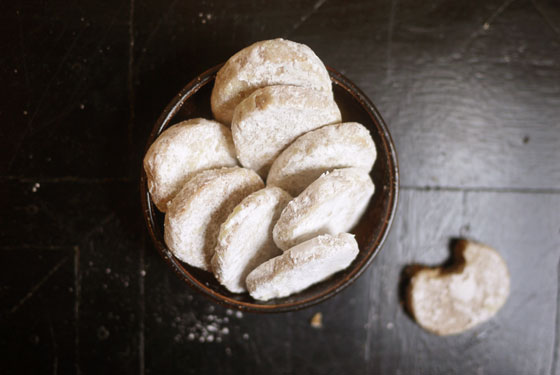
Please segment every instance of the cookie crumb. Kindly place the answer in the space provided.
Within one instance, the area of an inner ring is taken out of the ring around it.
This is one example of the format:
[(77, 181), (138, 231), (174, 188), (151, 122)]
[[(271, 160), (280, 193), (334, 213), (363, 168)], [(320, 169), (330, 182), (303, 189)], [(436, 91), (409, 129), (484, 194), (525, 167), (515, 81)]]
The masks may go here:
[(319, 312), (315, 314), (314, 314), (310, 322), (311, 327), (316, 328), (314, 329), (319, 329), (323, 327), (322, 320), (322, 314), (323, 313)]

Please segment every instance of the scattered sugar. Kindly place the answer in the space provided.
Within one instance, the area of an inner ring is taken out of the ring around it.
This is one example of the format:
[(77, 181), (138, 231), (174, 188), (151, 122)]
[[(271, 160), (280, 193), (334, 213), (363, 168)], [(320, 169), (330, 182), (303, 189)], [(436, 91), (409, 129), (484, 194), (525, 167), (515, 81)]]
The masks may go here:
[[(174, 338), (175, 342), (195, 341), (202, 343), (222, 343), (230, 333), (231, 328), (225, 325), (230, 321), (228, 317), (214, 313), (215, 307), (211, 305), (203, 309), (211, 313), (206, 313), (201, 316), (197, 316), (192, 313), (178, 315), (174, 317), (171, 325), (178, 331)], [(235, 313), (231, 310), (226, 310), (226, 314), (232, 315)], [(248, 340), (248, 334), (244, 334), (243, 338)]]

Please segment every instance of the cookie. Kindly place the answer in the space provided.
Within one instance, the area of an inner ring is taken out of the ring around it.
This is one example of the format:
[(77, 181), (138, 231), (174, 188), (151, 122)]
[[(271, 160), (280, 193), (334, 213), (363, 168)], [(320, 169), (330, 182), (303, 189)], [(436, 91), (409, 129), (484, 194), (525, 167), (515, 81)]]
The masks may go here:
[(374, 191), (374, 185), (368, 173), (361, 169), (355, 168), (344, 168), (325, 173), (312, 183), (297, 197), (292, 200), (283, 211), (273, 230), (273, 238), (279, 248), (286, 250), (302, 242), (321, 234), (336, 234), (348, 231), (356, 225), (365, 210)]
[(165, 212), (167, 208), (167, 204), (178, 192), (189, 178), (202, 170), (223, 167), (229, 167), (237, 165), (236, 157), (230, 129), (215, 121), (198, 118), (181, 122), (166, 129), (154, 142), (149, 148), (144, 158), (143, 163), (147, 178), (148, 186), (152, 201), (160, 211)]
[(214, 116), (217, 120), (225, 124), (230, 124), (232, 119), (235, 107), (255, 90), (266, 86), (279, 85), (295, 85), (323, 91), (332, 95), (332, 84), (328, 73), (322, 62), (308, 46), (283, 39), (272, 39), (258, 42), (239, 51), (227, 61), (217, 74), (211, 97), (211, 105)]
[(338, 107), (329, 94), (303, 87), (291, 86), (270, 86), (255, 91), (236, 107), (231, 127), (233, 139), (238, 159), (243, 166), (257, 171), (261, 177), (266, 177), (271, 164), (286, 147), (301, 135), (325, 125), (340, 122), (341, 115)]
[(236, 206), (248, 195), (264, 187), (262, 180), (254, 171), (238, 167), (207, 170), (199, 173), (190, 179), (168, 205), (168, 210), (165, 217), (164, 239), (171, 252), (180, 260), (192, 266), (206, 270), (211, 270), (210, 262), (215, 250), (220, 226)]
[(287, 147), (273, 163), (270, 169), (267, 179), (267, 185), (279, 186), (294, 196), (298, 195), (324, 172), (339, 168), (350, 167), (360, 168), (369, 173), (376, 158), (376, 148), (369, 132), (362, 124), (352, 122), (329, 125), (307, 133), (296, 139), (291, 145)]
[(250, 295), (255, 299), (264, 301), (274, 298), (285, 297), (303, 290), (314, 284), (324, 280), (349, 266), (359, 253), (358, 245), (352, 234), (342, 233), (335, 236), (329, 235), (321, 235), (300, 244), (290, 249), (279, 256), (271, 259), (260, 265), (247, 276), (246, 282)]
[(248, 196), (237, 206), (220, 227), (218, 241), (212, 261), (212, 269), (219, 282), (232, 292), (239, 293), (246, 291), (245, 280), (249, 272), (265, 261), (282, 253), (273, 242), (272, 235), (272, 229), (285, 206), (292, 198), (288, 193), (277, 187), (267, 187)]
[(425, 329), (438, 335), (448, 335), (461, 333), (493, 317), (504, 304), (509, 294), (510, 286), (510, 278), (507, 265), (497, 251), (485, 245), (465, 240), (460, 240), (457, 245), (454, 252), (455, 263), (450, 267), (420, 267), (413, 273), (408, 286), (406, 303), (408, 309), (418, 324)]

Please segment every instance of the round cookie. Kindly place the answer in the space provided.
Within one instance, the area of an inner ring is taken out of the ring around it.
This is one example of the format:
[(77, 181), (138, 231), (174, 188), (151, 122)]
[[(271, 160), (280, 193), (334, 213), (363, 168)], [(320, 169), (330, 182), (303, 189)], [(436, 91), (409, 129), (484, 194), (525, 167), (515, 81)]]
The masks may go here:
[(158, 209), (164, 213), (167, 209), (167, 203), (174, 197), (189, 178), (202, 170), (221, 167), (229, 167), (237, 165), (236, 157), (230, 129), (215, 121), (198, 118), (181, 122), (166, 129), (154, 142), (149, 148), (143, 160), (143, 165), (147, 176), (148, 186), (152, 200)]
[(305, 189), (300, 195), (292, 200), (283, 211), (273, 230), (273, 238), (279, 248), (286, 250), (302, 242), (321, 234), (336, 234), (349, 231), (358, 221), (365, 210), (374, 191), (374, 186), (368, 173), (361, 169), (353, 168), (345, 168), (327, 172), (322, 175)]
[(171, 252), (178, 258), (192, 266), (206, 270), (210, 270), (210, 262), (216, 246), (219, 228), (222, 223), (228, 216), (236, 205), (240, 203), (246, 196), (264, 187), (262, 180), (254, 171), (238, 167), (202, 171), (190, 179), (168, 205), (168, 210), (165, 217), (164, 239)]
[(460, 240), (454, 250), (455, 265), (447, 268), (439, 267), (435, 268), (425, 267), (416, 270), (410, 280), (407, 292), (407, 307), (419, 325), (425, 329), (438, 335), (448, 335), (461, 333), (489, 319), (496, 314), (506, 301), (510, 291), (510, 278), (508, 269), (506, 264), (498, 252), (488, 246), (465, 240)]
[(376, 148), (369, 132), (362, 124), (352, 122), (329, 125), (307, 133), (297, 139), (281, 153), (271, 166), (267, 179), (267, 185), (279, 186), (294, 196), (298, 195), (324, 172), (338, 168), (351, 167), (361, 168), (368, 172), (372, 167), (376, 158)]
[(239, 293), (246, 291), (245, 279), (249, 272), (262, 263), (273, 257), (282, 253), (273, 242), (272, 235), (272, 229), (283, 209), (292, 198), (288, 193), (277, 187), (267, 187), (248, 196), (237, 206), (221, 226), (215, 251), (212, 261), (212, 269), (219, 282), (232, 292)]
[(287, 40), (281, 39), (275, 39), (257, 42), (239, 51), (229, 59), (217, 74), (211, 97), (211, 105), (214, 116), (217, 120), (225, 124), (230, 124), (235, 107), (255, 90), (266, 86), (277, 85), (295, 85), (324, 91), (332, 94), (332, 84), (328, 73), (322, 62), (308, 46)]
[(260, 265), (247, 276), (246, 283), (250, 294), (253, 298), (264, 301), (274, 298), (281, 298), (301, 291), (312, 285), (322, 281), (335, 273), (348, 267), (359, 253), (358, 245), (352, 234), (342, 233), (336, 236), (328, 235), (321, 235), (300, 244), (290, 249), (279, 256), (271, 259)]
[(257, 171), (262, 177), (266, 176), (271, 165), (278, 155), (291, 143), (297, 138), (305, 133), (325, 125), (340, 122), (341, 115), (338, 107), (330, 95), (324, 92), (297, 86), (269, 86), (255, 91), (236, 107), (232, 123), (232, 135), (238, 159), (243, 166)]

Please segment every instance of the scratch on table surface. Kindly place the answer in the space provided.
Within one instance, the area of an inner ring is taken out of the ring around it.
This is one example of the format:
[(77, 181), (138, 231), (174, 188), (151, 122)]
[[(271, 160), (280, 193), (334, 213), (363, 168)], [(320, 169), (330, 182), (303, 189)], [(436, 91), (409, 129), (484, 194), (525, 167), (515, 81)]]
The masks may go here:
[(61, 183), (74, 183), (93, 184), (116, 183), (123, 183), (134, 182), (131, 178), (126, 177), (106, 178), (88, 178), (72, 176), (52, 177), (32, 177), (10, 176), (0, 176), (0, 181), (12, 181), (22, 183), (36, 183), (38, 182), (42, 184)]
[(22, 135), (17, 142), (9, 162), (8, 163), (8, 170), (10, 170), (15, 159), (22, 144), (28, 133), (32, 130), (34, 121), (41, 109), (49, 91), (61, 72), (64, 65), (66, 61), (67, 61), (81, 36), (84, 30), (83, 28), (76, 36), (66, 51), (66, 52), (60, 61), (54, 73), (43, 90), (41, 95), (39, 96), (39, 100), (30, 118)]
[(79, 347), (80, 343), (79, 326), (79, 315), (81, 296), (81, 284), (80, 261), (80, 246), (74, 246), (74, 286), (75, 296), (74, 309), (75, 331), (75, 341), (74, 345), (75, 355), (75, 360), (76, 374), (81, 374), (81, 370), (79, 365), (80, 361), (79, 360), (80, 356)]
[(15, 251), (24, 250), (36, 250), (59, 251), (63, 251), (68, 250), (68, 246), (48, 245), (23, 244), (19, 244), (15, 245), (0, 245), (0, 251), (8, 251), (17, 250)]
[(464, 43), (460, 48), (461, 52), (464, 53), (469, 47), (472, 42), (477, 38), (485, 33), (490, 27), (491, 23), (495, 21), (495, 19), (505, 11), (515, 0), (506, 0), (502, 5), (495, 10), (484, 22), (481, 27), (477, 26), (475, 30), (471, 33)]
[(532, 194), (560, 194), (560, 188), (521, 188), (499, 187), (469, 186), (462, 187), (460, 186), (451, 186), (429, 185), (424, 186), (406, 185), (400, 185), (400, 190), (419, 191), (432, 191), (436, 192), (440, 191), (447, 192), (473, 192), (478, 193), (482, 192), (487, 193), (509, 193)]
[(144, 60), (145, 55), (148, 48), (152, 42), (153, 39), (159, 30), (164, 21), (166, 20), (173, 9), (179, 0), (174, 0), (167, 8), (159, 18), (155, 26), (151, 30), (147, 37), (145, 42), (142, 47), (140, 53), (140, 57), (139, 57), (137, 66), (141, 66), (141, 65)]
[(24, 36), (21, 19), (21, 13), (17, 12), (18, 23), (19, 29), (20, 43), (20, 47), (22, 55), (22, 63), (24, 76), (27, 87), (29, 90), (31, 87), (31, 85), (28, 73), (26, 59), (26, 53), (24, 40)]
[(256, 365), (260, 366), (263, 363), (262, 360), (261, 356), (254, 340), (255, 339), (251, 339), (250, 343), (249, 341), (249, 346), (250, 346), (254, 355), (253, 357), (255, 361)]
[(560, 352), (560, 337), (559, 333), (560, 327), (560, 305), (559, 307), (560, 299), (560, 258), (557, 267), (557, 293), (555, 313), (554, 334), (553, 349), (551, 365), (550, 370), (550, 375), (555, 375), (559, 373), (558, 364)]
[(138, 348), (139, 354), (139, 374), (142, 375), (145, 373), (145, 283), (143, 273), (145, 269), (145, 250), (146, 238), (143, 233), (142, 240), (142, 246), (140, 246), (139, 255), (139, 270), (138, 274), (139, 282), (139, 296), (140, 294), (139, 303), (139, 344)]
[(461, 213), (461, 222), (460, 237), (464, 237), (468, 236), (470, 229), (470, 224), (466, 222), (466, 220), (468, 213), (468, 196), (469, 192), (463, 190), (462, 192)]
[(545, 22), (552, 30), (559, 38), (560, 36), (560, 28), (557, 28), (551, 21), (544, 11), (538, 6), (536, 0), (532, 0), (532, 4), (541, 17), (543, 18)]
[(53, 374), (56, 375), (58, 372), (58, 346), (56, 342), (56, 339), (53, 327), (51, 317), (50, 319), (50, 314), (47, 313), (47, 317), (49, 326), (49, 330), (52, 344), (53, 348), (53, 356), (54, 354), (53, 363)]
[(30, 119), (28, 124), (28, 128), (32, 128), (32, 124), (37, 115), (41, 109), (44, 101), (48, 96), (51, 86), (53, 85), (60, 74), (64, 65), (70, 56), (85, 29), (82, 29), (75, 37), (66, 51), (59, 63), (54, 73), (42, 92), (39, 100)]
[[(19, 138), (15, 143), (15, 146), (12, 152), (12, 156), (8, 163), (8, 170), (10, 170), (17, 156), (23, 142), (33, 127), (34, 122), (42, 107), (43, 103), (47, 97), (50, 89), (60, 74), (63, 66), (70, 56), (82, 34), (88, 28), (83, 28), (75, 37), (62, 58), (58, 64), (58, 66), (54, 74), (45, 87), (33, 112), (24, 130)], [(91, 56), (98, 52), (100, 46), (104, 43), (116, 21), (122, 7), (121, 5), (108, 24), (109, 25), (103, 29), (105, 30), (103, 36), (99, 38), (99, 40), (91, 55)], [(64, 30), (61, 34), (60, 37), (53, 41), (56, 43), (62, 37), (68, 26), (65, 26)]]
[(392, 0), (391, 7), (389, 17), (388, 29), (387, 44), (387, 54), (386, 58), (387, 68), (387, 79), (391, 81), (393, 68), (392, 65), (392, 48), (394, 28), (395, 21), (396, 11), (398, 0)]
[(501, 6), (496, 9), (486, 20), (482, 26), (483, 30), (488, 30), (492, 22), (506, 10), (515, 0), (506, 0)]
[(326, 0), (318, 0), (314, 5), (311, 11), (307, 13), (300, 17), (300, 19), (293, 25), (291, 29), (286, 36), (286, 37), (290, 35), (296, 31), (298, 29), (314, 14), (328, 1)]
[(45, 284), (50, 278), (68, 259), (68, 257), (65, 257), (54, 266), (38, 283), (34, 285), (26, 295), (15, 305), (10, 309), (9, 313), (12, 314), (16, 312), (20, 308), (39, 290), (41, 286)]
[[(374, 289), (373, 287), (374, 283), (372, 279), (368, 284), (368, 293), (367, 297), (368, 309), (367, 314), (366, 333), (366, 337), (364, 347), (364, 360), (366, 363), (366, 373), (370, 373), (370, 360), (371, 344), (373, 327), (374, 319), (374, 311), (373, 313), (374, 303), (373, 293)], [(371, 273), (370, 278), (371, 280)]]
[[(285, 349), (286, 361), (286, 373), (290, 374), (294, 372), (293, 365), (293, 355), (292, 344), (294, 341), (293, 329), (294, 325), (293, 324), (289, 324), (287, 325), (288, 329), (288, 337), (284, 344)], [(293, 322), (293, 315), (290, 315), (290, 319), (289, 323)]]
[(96, 225), (92, 228), (84, 235), (83, 236), (83, 240), (86, 241), (93, 235), (99, 231), (108, 223), (114, 218), (116, 217), (116, 213), (112, 212), (107, 215)]
[(132, 137), (134, 126), (135, 101), (134, 78), (134, 47), (135, 43), (134, 28), (134, 18), (135, 0), (130, 0), (129, 18), (128, 27), (129, 44), (128, 53), (128, 98), (129, 110), (128, 133), (128, 142), (129, 154), (132, 158), (133, 152), (133, 142)]

